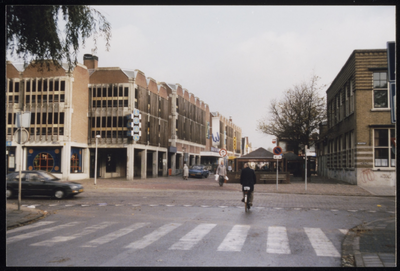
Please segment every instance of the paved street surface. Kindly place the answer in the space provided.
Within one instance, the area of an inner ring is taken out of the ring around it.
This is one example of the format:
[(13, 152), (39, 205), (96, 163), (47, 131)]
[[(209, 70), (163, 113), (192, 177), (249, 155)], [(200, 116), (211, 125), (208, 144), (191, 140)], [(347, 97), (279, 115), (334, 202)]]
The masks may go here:
[[(211, 178), (182, 180), (176, 177), (129, 181), (117, 180), (98, 180), (96, 187), (91, 179), (83, 181), (85, 192), (73, 198), (61, 200), (42, 198), (23, 198), (24, 209), (47, 211), (46, 217), (34, 223), (7, 230), (7, 266), (327, 266), (352, 266), (347, 260), (358, 266), (394, 266), (394, 243), (387, 240), (389, 232), (394, 232), (394, 220), (395, 206), (393, 197), (377, 197), (360, 187), (334, 183), (324, 180), (309, 184), (305, 193), (288, 193), (284, 184), (279, 184), (277, 193), (275, 185), (257, 185), (253, 207), (249, 213), (245, 213), (240, 194), (240, 185), (228, 183), (221, 187)], [(348, 252), (342, 248), (345, 243), (357, 244), (356, 249)], [(299, 180), (290, 185), (304, 188), (304, 183)], [(381, 235), (372, 235), (378, 227), (382, 230)], [(16, 204), (16, 199), (10, 199), (7, 204)], [(369, 230), (371, 235), (359, 235)], [(383, 241), (377, 244), (376, 237)], [(365, 226), (355, 230), (358, 225)]]

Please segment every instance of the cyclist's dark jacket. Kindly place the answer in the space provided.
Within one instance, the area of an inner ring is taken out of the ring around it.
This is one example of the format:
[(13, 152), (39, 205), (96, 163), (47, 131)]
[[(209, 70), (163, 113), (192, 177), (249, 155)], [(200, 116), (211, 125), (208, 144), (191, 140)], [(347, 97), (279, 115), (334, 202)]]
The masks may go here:
[(248, 186), (250, 187), (250, 191), (253, 191), (254, 189), (254, 185), (256, 182), (256, 176), (255, 172), (251, 168), (247, 167), (241, 171), (240, 182), (241, 186), (242, 184), (242, 192), (243, 190), (243, 186)]

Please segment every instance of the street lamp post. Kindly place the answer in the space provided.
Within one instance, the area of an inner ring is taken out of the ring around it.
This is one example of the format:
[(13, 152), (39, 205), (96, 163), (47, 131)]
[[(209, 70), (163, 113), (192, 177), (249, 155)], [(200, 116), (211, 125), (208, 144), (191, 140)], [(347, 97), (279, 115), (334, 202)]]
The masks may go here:
[(94, 185), (98, 184), (96, 183), (97, 173), (97, 151), (98, 139), (102, 137), (100, 135), (96, 135), (96, 141), (95, 156), (95, 163), (94, 178)]

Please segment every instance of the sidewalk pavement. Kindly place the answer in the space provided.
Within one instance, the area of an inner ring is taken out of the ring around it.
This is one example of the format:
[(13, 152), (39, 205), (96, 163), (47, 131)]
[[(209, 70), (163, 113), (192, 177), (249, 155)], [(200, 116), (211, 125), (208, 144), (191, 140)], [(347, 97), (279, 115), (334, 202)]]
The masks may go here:
[[(342, 246), (342, 267), (395, 267), (397, 260), (394, 255), (397, 254), (395, 228), (395, 218), (394, 217), (375, 221), (365, 224), (359, 225), (349, 231), (344, 240)], [(291, 178), (290, 184), (269, 184), (261, 184), (257, 185), (257, 193), (273, 193), (296, 194), (321, 195), (352, 196), (383, 196), (396, 197), (396, 188), (392, 187), (363, 187), (355, 185), (351, 185), (332, 179), (313, 176), (307, 180), (307, 184), (300, 178)], [(93, 179), (80, 180), (86, 191), (97, 189), (120, 188), (134, 188), (154, 190), (214, 190), (216, 186), (214, 181), (199, 179), (189, 179), (190, 181), (182, 180), (181, 176), (157, 177), (156, 178), (138, 179), (131, 181), (124, 179), (97, 179), (97, 186), (93, 186)], [(46, 212), (35, 208), (34, 206), (21, 206), (19, 211), (17, 204), (6, 203), (6, 220), (7, 230), (37, 221), (37, 220), (46, 216)], [(236, 190), (239, 184), (227, 183), (224, 187), (229, 188), (226, 190)], [(211, 175), (209, 179), (214, 178)]]

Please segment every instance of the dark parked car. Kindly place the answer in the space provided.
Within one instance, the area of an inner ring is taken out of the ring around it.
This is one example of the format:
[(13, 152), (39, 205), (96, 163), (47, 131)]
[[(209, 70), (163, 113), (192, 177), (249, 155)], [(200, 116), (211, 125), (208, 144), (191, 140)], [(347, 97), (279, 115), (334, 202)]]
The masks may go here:
[[(48, 172), (38, 170), (40, 171), (22, 171), (21, 178), (21, 195), (28, 196), (32, 195), (51, 196), (59, 199), (76, 195), (83, 192), (83, 187), (81, 184), (74, 182), (63, 182), (58, 178)], [(15, 172), (7, 175), (7, 187), (6, 194), (7, 198), (13, 197), (18, 195), (19, 179), (19, 172)]]
[(189, 168), (189, 177), (196, 177), (207, 178), (209, 175), (209, 171), (207, 167), (202, 165), (194, 165)]

